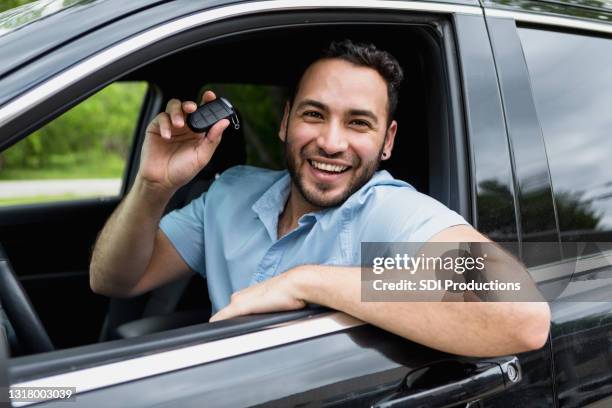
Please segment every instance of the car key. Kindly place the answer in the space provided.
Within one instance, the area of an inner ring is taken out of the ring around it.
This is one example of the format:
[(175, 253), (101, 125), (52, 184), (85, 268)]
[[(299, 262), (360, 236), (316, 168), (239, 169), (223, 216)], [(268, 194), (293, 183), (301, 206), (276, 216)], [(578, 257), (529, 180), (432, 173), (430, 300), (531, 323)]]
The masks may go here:
[(206, 132), (218, 121), (226, 118), (230, 120), (235, 129), (239, 129), (240, 125), (236, 112), (231, 104), (227, 99), (221, 97), (202, 105), (198, 109), (187, 116), (187, 123), (190, 129), (198, 133)]

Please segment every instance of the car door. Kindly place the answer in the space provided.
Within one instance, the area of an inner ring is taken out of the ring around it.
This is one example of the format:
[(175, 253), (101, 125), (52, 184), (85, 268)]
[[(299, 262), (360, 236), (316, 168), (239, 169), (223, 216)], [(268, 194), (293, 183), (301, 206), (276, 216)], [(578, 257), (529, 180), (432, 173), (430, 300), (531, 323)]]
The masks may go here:
[[(267, 317), (195, 326), (143, 338), (116, 341), (12, 359), (9, 364), (12, 385), (27, 387), (60, 385), (77, 388), (77, 402), (83, 406), (100, 406), (112, 401), (131, 406), (202, 405), (203, 401), (213, 406), (275, 405), (400, 406), (405, 404), (458, 405), (480, 400), (487, 406), (509, 406), (529, 401), (545, 405), (552, 401), (548, 345), (536, 352), (496, 359), (465, 359), (431, 350), (337, 312), (312, 314), (305, 312), (281, 321)], [(44, 68), (53, 54), (42, 57), (27, 70), (50, 93), (31, 105), (29, 128), (35, 127), (58, 110), (64, 110), (109, 82), (166, 53), (209, 38), (275, 25), (310, 24), (312, 17), (336, 28), (348, 20), (373, 23), (406, 21), (413, 25), (435, 18), (437, 31), (445, 46), (441, 57), (447, 81), (449, 142), (446, 146), (452, 176), (446, 180), (445, 202), (495, 239), (516, 239), (517, 224), (513, 176), (498, 84), (481, 8), (477, 4), (443, 5), (374, 2), (341, 12), (345, 4), (317, 3), (278, 3), (255, 2), (228, 5), (208, 10), (189, 1), (163, 4), (83, 36), (57, 55), (79, 62), (65, 72), (59, 69), (53, 83), (45, 82)], [(0, 119), (8, 139), (23, 136), (25, 100), (19, 98), (0, 109)], [(24, 75), (17, 71), (4, 79), (16, 80)], [(487, 195), (502, 194), (501, 200), (487, 200)], [(42, 405), (62, 405), (60, 399)], [(310, 9), (314, 4), (324, 9), (315, 12)], [(492, 165), (490, 155), (497, 157)]]
[(612, 42), (609, 38), (612, 26), (599, 23), (610, 18), (610, 13), (603, 10), (582, 11), (568, 6), (562, 10), (545, 9), (558, 15), (554, 18), (523, 13), (511, 8), (502, 10), (492, 2), (487, 18), (498, 68), (517, 178), (523, 239), (525, 250), (541, 248), (544, 242), (557, 241), (561, 250), (545, 259), (537, 259), (535, 250), (528, 254), (533, 265), (550, 264), (534, 270), (534, 278), (547, 288), (552, 312), (552, 326), (551, 330), (556, 396), (559, 406), (584, 406), (589, 403), (609, 405), (610, 397), (610, 297), (610, 228), (609, 215), (611, 211), (609, 188), (611, 177), (606, 160), (612, 148), (605, 130), (612, 119), (608, 111), (597, 108), (608, 103), (612, 83), (608, 74), (598, 68), (608, 65), (612, 49)]

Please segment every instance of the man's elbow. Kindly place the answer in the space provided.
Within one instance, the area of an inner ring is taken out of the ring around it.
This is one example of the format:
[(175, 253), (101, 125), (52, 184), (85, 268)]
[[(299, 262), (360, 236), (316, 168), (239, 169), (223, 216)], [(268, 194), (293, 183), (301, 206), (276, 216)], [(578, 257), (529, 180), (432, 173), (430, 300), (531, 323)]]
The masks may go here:
[(525, 310), (522, 319), (523, 320), (518, 331), (515, 327), (510, 329), (515, 331), (517, 336), (516, 341), (520, 352), (526, 352), (540, 349), (545, 345), (549, 338), (550, 322), (550, 309), (547, 303), (543, 302), (533, 302), (535, 303), (524, 304)]
[(116, 291), (111, 288), (107, 285), (102, 282), (102, 280), (96, 277), (97, 275), (91, 267), (90, 272), (89, 281), (90, 289), (96, 294), (111, 297), (117, 297)]
[(97, 270), (93, 262), (90, 266), (89, 281), (90, 289), (96, 294), (116, 298), (128, 298), (138, 295), (131, 290), (125, 290), (118, 286), (109, 284), (108, 280), (100, 277), (100, 273)]

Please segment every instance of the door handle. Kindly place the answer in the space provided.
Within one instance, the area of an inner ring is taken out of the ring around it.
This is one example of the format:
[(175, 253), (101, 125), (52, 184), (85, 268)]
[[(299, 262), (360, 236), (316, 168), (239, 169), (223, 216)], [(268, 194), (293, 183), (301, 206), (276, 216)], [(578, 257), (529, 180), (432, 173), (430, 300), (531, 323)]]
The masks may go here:
[[(513, 356), (499, 359), (475, 362), (445, 361), (421, 368), (409, 373), (399, 390), (374, 404), (372, 408), (429, 407), (451, 407), (461, 404), (467, 404), (499, 393), (513, 386), (521, 381), (522, 376), (519, 362), (517, 357)], [(431, 384), (435, 378), (443, 378), (443, 383)]]

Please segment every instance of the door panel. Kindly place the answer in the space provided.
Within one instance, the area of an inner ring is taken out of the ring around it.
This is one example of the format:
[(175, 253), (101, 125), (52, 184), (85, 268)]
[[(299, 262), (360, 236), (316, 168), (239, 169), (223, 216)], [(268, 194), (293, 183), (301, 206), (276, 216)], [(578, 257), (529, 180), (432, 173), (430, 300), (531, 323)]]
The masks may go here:
[[(205, 364), (92, 391), (77, 396), (78, 405), (90, 407), (105, 406), (109, 400), (131, 407), (165, 406), (198, 407), (205, 405), (214, 407), (267, 406), (326, 406), (369, 407), (401, 389), (408, 374), (430, 366), (440, 366), (440, 371), (413, 389), (432, 387), (434, 382), (449, 374), (453, 366), (479, 362), (478, 359), (462, 359), (429, 349), (369, 325), (365, 325), (344, 331)], [(62, 406), (60, 401), (44, 403), (40, 406)]]
[(104, 223), (118, 203), (118, 198), (23, 206), (0, 209), (0, 239), (14, 267), (15, 272), (25, 289), (56, 347), (63, 348), (97, 341), (106, 308), (107, 299), (92, 292), (89, 287), (89, 263), (91, 251), (97, 235)]

